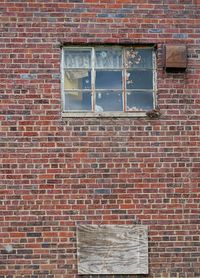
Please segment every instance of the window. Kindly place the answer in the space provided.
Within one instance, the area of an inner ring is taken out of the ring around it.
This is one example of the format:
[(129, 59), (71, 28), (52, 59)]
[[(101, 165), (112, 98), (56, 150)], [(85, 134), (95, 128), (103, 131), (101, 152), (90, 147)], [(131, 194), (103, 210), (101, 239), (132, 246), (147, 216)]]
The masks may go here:
[(64, 47), (62, 59), (62, 80), (63, 102), (63, 109), (65, 113), (73, 113), (77, 115), (81, 112), (85, 115), (91, 115), (99, 114), (103, 115), (122, 114), (126, 115), (135, 112), (144, 112), (155, 108), (155, 74), (154, 51), (152, 47), (118, 47), (110, 46), (98, 47)]

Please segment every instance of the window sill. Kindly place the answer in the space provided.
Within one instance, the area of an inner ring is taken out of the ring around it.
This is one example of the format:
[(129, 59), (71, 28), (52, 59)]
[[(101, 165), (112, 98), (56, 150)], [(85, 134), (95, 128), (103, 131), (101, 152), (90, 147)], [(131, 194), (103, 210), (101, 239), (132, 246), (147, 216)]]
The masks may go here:
[(104, 113), (96, 112), (62, 112), (62, 118), (130, 118), (145, 117), (147, 116), (145, 111), (140, 111), (136, 112), (102, 112)]

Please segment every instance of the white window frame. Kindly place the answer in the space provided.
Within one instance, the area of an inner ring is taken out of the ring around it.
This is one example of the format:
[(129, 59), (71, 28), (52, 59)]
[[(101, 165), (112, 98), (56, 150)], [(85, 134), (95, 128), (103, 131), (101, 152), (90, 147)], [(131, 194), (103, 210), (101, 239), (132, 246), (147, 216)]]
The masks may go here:
[[(91, 70), (92, 74), (91, 78), (92, 102), (92, 107), (94, 107), (95, 100), (94, 83), (95, 82), (94, 77), (94, 73), (95, 69), (94, 65), (95, 53), (95, 49), (104, 49), (111, 47), (116, 48), (118, 47), (122, 49), (127, 48), (145, 49), (145, 48), (152, 49), (152, 60), (153, 70), (152, 68), (153, 76), (153, 109), (156, 109), (157, 101), (156, 97), (157, 93), (157, 88), (156, 86), (157, 82), (156, 59), (156, 55), (155, 50), (153, 46), (137, 46), (133, 45), (123, 46), (119, 46), (115, 45), (111, 46), (104, 45), (100, 46), (98, 45), (96, 46), (66, 46), (62, 48), (61, 65), (61, 80), (62, 102), (62, 117), (65, 118), (76, 117), (74, 118), (91, 117), (112, 117), (116, 118), (121, 117), (142, 117), (146, 116), (146, 111), (134, 110), (136, 111), (124, 111), (98, 112), (88, 111), (90, 112), (80, 111), (68, 111), (64, 110), (65, 105), (64, 103), (65, 99), (64, 80), (64, 71), (65, 67), (64, 62), (64, 53), (66, 49), (78, 49), (91, 50), (92, 52), (91, 66), (92, 66)], [(123, 87), (122, 91), (123, 97), (123, 109), (124, 107), (124, 100), (126, 96), (126, 91), (124, 88), (125, 79), (124, 74), (125, 68), (123, 64), (122, 69)], [(123, 60), (124, 62), (124, 55)]]

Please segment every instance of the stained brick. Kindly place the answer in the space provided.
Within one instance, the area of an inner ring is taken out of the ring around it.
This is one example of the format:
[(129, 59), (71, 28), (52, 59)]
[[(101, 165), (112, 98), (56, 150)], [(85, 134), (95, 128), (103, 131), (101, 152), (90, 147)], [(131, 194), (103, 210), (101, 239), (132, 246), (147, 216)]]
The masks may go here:
[(111, 194), (111, 190), (109, 189), (104, 189), (106, 188), (102, 189), (95, 189), (95, 194), (101, 194), (99, 195), (106, 194)]
[(41, 237), (42, 234), (41, 233), (31, 232), (32, 233), (27, 233), (27, 237)]

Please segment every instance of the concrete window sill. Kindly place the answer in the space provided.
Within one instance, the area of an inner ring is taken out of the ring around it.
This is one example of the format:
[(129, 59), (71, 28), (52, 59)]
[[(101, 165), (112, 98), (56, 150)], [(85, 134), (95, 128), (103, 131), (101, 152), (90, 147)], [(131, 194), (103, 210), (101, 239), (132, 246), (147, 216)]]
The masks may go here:
[(104, 113), (96, 112), (97, 113), (91, 112), (62, 112), (62, 118), (99, 118), (131, 118), (144, 117), (148, 116), (145, 114), (147, 113), (143, 111), (139, 112), (141, 111), (137, 112), (102, 112)]

